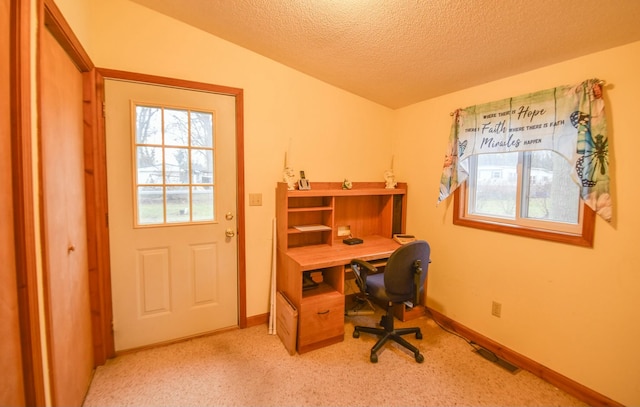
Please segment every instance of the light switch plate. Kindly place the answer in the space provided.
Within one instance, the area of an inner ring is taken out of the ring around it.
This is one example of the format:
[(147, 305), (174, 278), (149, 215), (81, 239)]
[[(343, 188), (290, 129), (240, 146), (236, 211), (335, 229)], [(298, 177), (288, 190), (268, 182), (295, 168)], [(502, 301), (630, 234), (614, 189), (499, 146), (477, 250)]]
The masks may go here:
[(249, 206), (262, 206), (262, 194), (260, 193), (250, 193), (249, 196)]

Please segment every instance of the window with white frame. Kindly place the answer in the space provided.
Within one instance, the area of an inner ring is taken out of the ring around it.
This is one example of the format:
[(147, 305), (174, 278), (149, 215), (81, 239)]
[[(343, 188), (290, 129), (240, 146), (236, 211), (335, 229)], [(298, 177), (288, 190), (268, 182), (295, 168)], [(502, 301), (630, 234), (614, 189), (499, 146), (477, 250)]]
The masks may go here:
[(210, 222), (215, 221), (215, 157), (214, 138), (215, 112), (133, 103), (134, 126), (134, 173), (136, 220), (136, 226), (150, 226)]
[(550, 150), (515, 152), (491, 154), (480, 154), (469, 157), (469, 176), (456, 195), (456, 208), (454, 212), (454, 223), (462, 225), (587, 246), (591, 246), (593, 237), (593, 211), (587, 208), (580, 199), (580, 189), (570, 176), (572, 168), (569, 162), (558, 154)]

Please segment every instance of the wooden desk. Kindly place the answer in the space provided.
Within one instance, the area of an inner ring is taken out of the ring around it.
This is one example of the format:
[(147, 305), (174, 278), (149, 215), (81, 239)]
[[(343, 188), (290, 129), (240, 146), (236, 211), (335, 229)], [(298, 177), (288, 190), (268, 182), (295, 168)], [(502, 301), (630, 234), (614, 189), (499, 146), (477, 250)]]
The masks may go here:
[[(278, 252), (278, 264), (286, 268), (286, 273), (277, 272), (278, 290), (283, 292), (298, 309), (298, 334), (297, 351), (302, 353), (339, 342), (344, 340), (344, 320), (345, 304), (344, 289), (345, 269), (354, 258), (372, 261), (388, 258), (400, 245), (392, 239), (373, 235), (362, 238), (364, 243), (350, 246), (341, 242), (330, 245), (317, 245), (294, 248)], [(318, 287), (308, 290), (302, 288), (302, 276), (305, 271), (313, 272), (316, 279), (321, 281)]]
[(351, 245), (345, 245), (341, 240), (336, 242), (332, 245), (323, 245), (307, 246), (289, 249), (286, 254), (299, 265), (301, 271), (305, 271), (322, 268), (349, 264), (352, 259), (358, 258), (367, 261), (386, 258), (401, 245), (392, 239), (375, 235), (363, 237), (363, 244)]
[[(354, 257), (369, 261), (388, 258), (400, 245), (391, 238), (396, 233), (405, 233), (407, 183), (399, 183), (396, 188), (389, 189), (381, 182), (353, 183), (352, 189), (342, 189), (342, 183), (326, 182), (311, 182), (311, 190), (288, 190), (286, 183), (278, 183), (276, 190), (277, 250), (277, 263), (276, 280), (277, 290), (283, 293), (298, 311), (297, 350), (302, 353), (344, 340), (344, 289), (345, 267)], [(309, 290), (303, 290), (303, 272), (312, 272), (319, 286)], [(353, 236), (363, 239), (363, 244), (347, 245), (342, 242), (344, 229)]]

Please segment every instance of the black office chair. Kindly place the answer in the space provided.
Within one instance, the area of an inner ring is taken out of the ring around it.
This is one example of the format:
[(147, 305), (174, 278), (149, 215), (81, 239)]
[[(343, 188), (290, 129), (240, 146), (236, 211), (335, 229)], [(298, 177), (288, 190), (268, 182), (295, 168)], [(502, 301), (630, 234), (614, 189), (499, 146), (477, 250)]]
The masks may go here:
[(382, 316), (380, 324), (383, 328), (356, 326), (353, 333), (353, 338), (359, 338), (361, 332), (371, 333), (381, 337), (371, 349), (370, 361), (375, 364), (378, 360), (378, 352), (388, 340), (392, 340), (413, 352), (416, 361), (421, 364), (425, 359), (418, 349), (401, 336), (414, 333), (417, 339), (422, 339), (422, 334), (419, 327), (394, 329), (394, 320), (393, 309), (395, 304), (404, 304), (409, 301), (412, 306), (417, 304), (424, 286), (430, 260), (430, 248), (427, 242), (423, 240), (418, 240), (402, 245), (392, 253), (388, 260), (383, 273), (372, 274), (378, 271), (373, 265), (363, 260), (355, 259), (351, 261), (351, 266), (361, 292), (378, 300), (386, 303), (386, 315)]

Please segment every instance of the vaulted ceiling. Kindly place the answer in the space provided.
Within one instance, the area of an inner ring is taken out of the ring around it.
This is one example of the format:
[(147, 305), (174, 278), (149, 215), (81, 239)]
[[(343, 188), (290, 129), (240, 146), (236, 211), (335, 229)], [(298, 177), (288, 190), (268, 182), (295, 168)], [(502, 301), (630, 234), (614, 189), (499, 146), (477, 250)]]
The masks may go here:
[(595, 52), (640, 40), (640, 1), (634, 0), (268, 0), (131, 0), (137, 3), (172, 17), (328, 83), (378, 103), (395, 109), (434, 97)]

